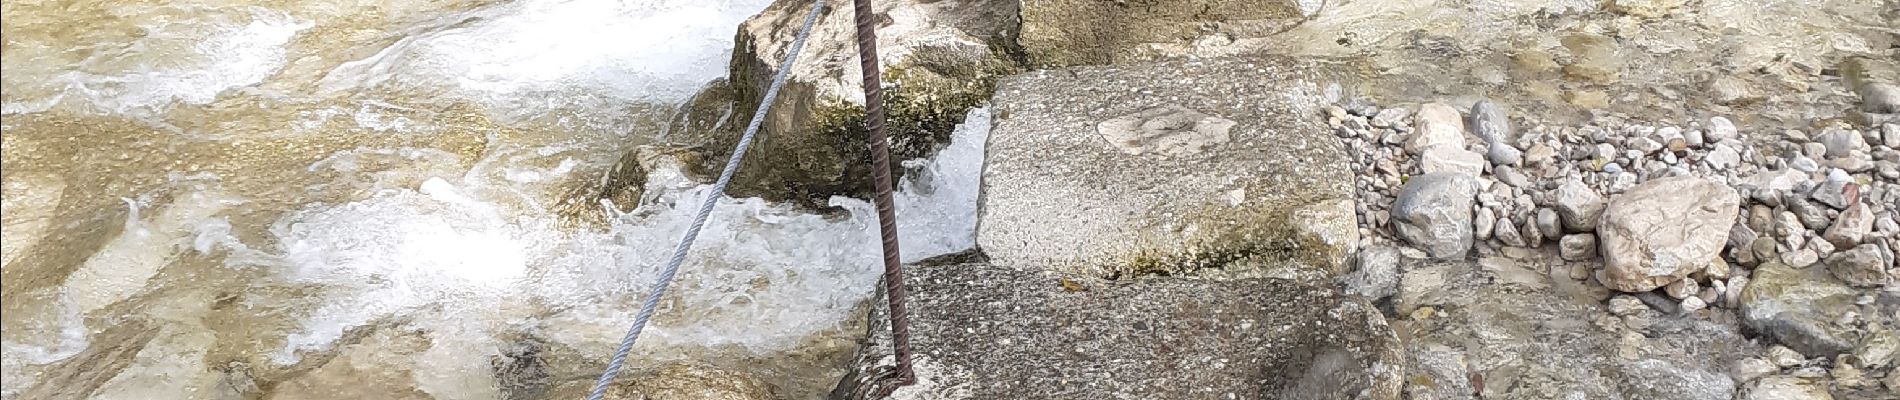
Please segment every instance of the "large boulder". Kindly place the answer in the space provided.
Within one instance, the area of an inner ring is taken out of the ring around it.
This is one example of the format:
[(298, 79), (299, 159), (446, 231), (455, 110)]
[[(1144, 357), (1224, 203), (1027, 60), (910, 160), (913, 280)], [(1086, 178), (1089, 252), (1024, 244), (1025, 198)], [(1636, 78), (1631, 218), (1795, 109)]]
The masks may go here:
[(1849, 327), (1836, 325), (1844, 313), (1857, 309), (1854, 305), (1858, 292), (1832, 277), (1821, 268), (1796, 269), (1779, 262), (1769, 261), (1757, 268), (1750, 283), (1743, 289), (1741, 299), (1741, 316), (1748, 327), (1810, 357), (1831, 357), (1853, 349), (1861, 335)]
[[(865, 145), (864, 100), (855, 37), (854, 13), (848, 2), (830, 4), (816, 24), (773, 108), (768, 112), (760, 135), (728, 190), (731, 194), (822, 205), (832, 195), (867, 196), (870, 190), (869, 155)], [(1009, 33), (1016, 29), (1016, 2), (1002, 0), (874, 1), (878, 21), (878, 48), (885, 86), (884, 95), (895, 161), (927, 156), (947, 141), (951, 130), (962, 121), (966, 110), (989, 98), (997, 77), (1018, 71), (1019, 65), (1008, 56)], [(687, 126), (671, 129), (687, 136), (667, 139), (706, 147), (710, 169), (721, 166), (764, 95), (810, 8), (811, 0), (779, 0), (739, 26), (727, 81), (709, 88), (688, 105)]]
[(1020, 43), (1031, 65), (1042, 67), (1130, 63), (1193, 54), (1197, 47), (1226, 45), (1241, 40), (1266, 37), (1293, 27), (1317, 10), (1317, 2), (1296, 0), (1154, 0), (1137, 2), (1085, 0), (1022, 1)]
[(1207, 274), (1325, 278), (1341, 274), (1357, 240), (1353, 195), (1346, 158), (1318, 117), (1317, 107), (1325, 80), (1316, 66), (1283, 57), (1192, 62), (1179, 61), (1112, 67), (1081, 67), (1004, 78), (992, 103), (995, 120), (987, 145), (977, 242), (998, 263), (1045, 265), (1059, 272), (1096, 276)]
[(1603, 283), (1612, 289), (1628, 292), (1650, 291), (1680, 279), (1707, 266), (1720, 252), (1727, 240), (1728, 232), (1735, 222), (1740, 197), (1733, 189), (1721, 184), (1692, 176), (1680, 176), (1652, 180), (1634, 187), (1611, 201), (1604, 211), (1597, 229), (1604, 266)]
[(1472, 204), (1479, 189), (1475, 178), (1461, 173), (1440, 172), (1410, 178), (1398, 194), (1391, 208), (1392, 221), (1399, 236), (1408, 242), (1425, 250), (1434, 258), (1443, 259), (1462, 258), (1473, 245)]

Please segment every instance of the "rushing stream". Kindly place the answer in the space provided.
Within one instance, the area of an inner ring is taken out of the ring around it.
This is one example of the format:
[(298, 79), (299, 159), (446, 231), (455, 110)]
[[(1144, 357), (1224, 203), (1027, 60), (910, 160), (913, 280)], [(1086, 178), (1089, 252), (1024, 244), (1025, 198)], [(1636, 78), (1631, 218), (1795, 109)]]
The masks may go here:
[[(768, 3), (764, 0), (567, 0), (309, 3), (295, 0), (81, 2), (56, 0), (4, 2), (4, 153), (4, 397), (132, 399), (533, 398), (523, 385), (543, 388), (585, 379), (609, 354), (707, 188), (666, 163), (652, 170), (639, 205), (605, 205), (600, 224), (572, 223), (555, 211), (563, 193), (594, 182), (627, 152), (656, 140), (676, 105), (725, 72), (736, 25)], [(862, 200), (839, 198), (832, 202), (842, 213), (817, 214), (753, 199), (724, 199), (632, 360), (636, 370), (681, 362), (746, 374), (797, 398), (827, 390), (863, 328), (856, 319), (880, 274), (873, 212)], [(989, 116), (977, 109), (939, 157), (906, 163), (921, 171), (901, 185), (899, 213), (909, 261), (969, 248), (975, 215), (976, 174)]]

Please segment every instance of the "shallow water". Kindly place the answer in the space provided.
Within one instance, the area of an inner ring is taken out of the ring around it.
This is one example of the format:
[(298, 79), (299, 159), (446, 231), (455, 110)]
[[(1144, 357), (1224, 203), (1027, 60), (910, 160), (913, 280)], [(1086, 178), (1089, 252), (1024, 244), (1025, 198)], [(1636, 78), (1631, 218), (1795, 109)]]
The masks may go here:
[[(515, 399), (588, 378), (612, 350), (638, 303), (708, 188), (663, 161), (651, 172), (639, 204), (602, 205), (598, 224), (574, 224), (556, 209), (566, 193), (595, 184), (626, 153), (658, 136), (676, 105), (725, 72), (734, 28), (768, 1), (571, 1), (352, 3), (269, 1), (7, 2), (4, 6), (4, 164), (4, 315), (4, 376), (0, 398), (374, 398)], [(796, 399), (827, 391), (863, 329), (856, 320), (881, 271), (871, 208), (860, 200), (838, 198), (831, 203), (845, 212), (821, 215), (753, 199), (724, 199), (631, 361), (635, 371), (681, 362), (749, 375)], [(900, 184), (899, 212), (910, 261), (971, 246), (976, 170), (989, 117), (978, 109), (938, 158), (906, 163), (923, 172)]]

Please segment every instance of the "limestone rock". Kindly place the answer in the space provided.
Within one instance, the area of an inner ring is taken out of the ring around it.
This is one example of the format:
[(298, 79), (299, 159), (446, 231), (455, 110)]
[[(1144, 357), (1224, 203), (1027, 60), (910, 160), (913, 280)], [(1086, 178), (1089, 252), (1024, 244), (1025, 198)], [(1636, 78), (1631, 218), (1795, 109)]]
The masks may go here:
[(1358, 249), (1360, 237), (1356, 222), (1356, 209), (1354, 201), (1346, 199), (1336, 199), (1323, 201), (1293, 209), (1288, 218), (1294, 229), (1294, 238), (1307, 251), (1320, 258), (1334, 275), (1346, 271), (1349, 262)]
[(1473, 244), (1471, 206), (1478, 189), (1474, 178), (1459, 173), (1434, 173), (1411, 178), (1399, 193), (1392, 206), (1391, 213), (1398, 235), (1406, 241), (1427, 251), (1433, 258), (1446, 259), (1463, 257)]
[(1456, 149), (1463, 149), (1465, 145), (1462, 119), (1457, 109), (1442, 103), (1428, 103), (1420, 106), (1415, 118), (1415, 130), (1405, 143), (1405, 149), (1412, 154), (1422, 154), (1428, 149), (1439, 146), (1446, 146)]
[(1883, 287), (1893, 283), (1894, 277), (1889, 274), (1889, 256), (1884, 254), (1886, 250), (1874, 244), (1865, 244), (1834, 254), (1827, 258), (1826, 263), (1830, 272), (1836, 277), (1853, 286), (1871, 288)]
[[(694, 399), (717, 400), (767, 400), (780, 398), (773, 391), (772, 386), (746, 373), (682, 363), (675, 363), (650, 371), (628, 371), (635, 373), (624, 374), (607, 390), (605, 399), (618, 400), (685, 400)], [(540, 398), (557, 399), (584, 398), (590, 393), (594, 381), (590, 379), (571, 381), (556, 387)]]
[[(1303, 1), (1163, 0), (1136, 4), (1085, 0), (1053, 0), (1021, 2), (1021, 29), (1018, 41), (1031, 64), (1038, 67), (1053, 67), (1128, 63), (1192, 55), (1196, 44), (1217, 44), (1252, 38), (1262, 38), (1296, 25), (1306, 14)], [(1208, 31), (1209, 26), (1219, 26), (1218, 31)]]
[[(1056, 271), (1083, 275), (1129, 277), (1146, 274), (1192, 274), (1201, 271), (1235, 275), (1288, 274), (1330, 280), (1344, 270), (1342, 262), (1356, 243), (1354, 195), (1346, 157), (1319, 118), (1318, 87), (1331, 79), (1313, 64), (1280, 57), (1079, 68), (1013, 76), (1001, 80), (991, 106), (997, 116), (988, 139), (976, 242), (993, 261), (1015, 265), (1047, 265)], [(1126, 129), (1133, 115), (1135, 130), (1160, 133), (1141, 137), (1133, 143), (1112, 141), (1101, 132), (1106, 120)], [(1215, 139), (1215, 128), (1226, 133), (1224, 142)], [(1316, 213), (1313, 204), (1336, 206)]]
[(1387, 246), (1372, 246), (1360, 252), (1358, 262), (1358, 269), (1345, 277), (1345, 285), (1347, 292), (1375, 300), (1379, 300), (1394, 295), (1398, 289), (1401, 256), (1398, 248)]
[[(976, 263), (912, 269), (904, 275), (910, 291), (910, 341), (918, 351), (920, 384), (900, 389), (894, 398), (1029, 399), (1078, 398), (1197, 398), (1206, 393), (1261, 393), (1264, 398), (1301, 398), (1314, 391), (1364, 393), (1367, 399), (1397, 400), (1406, 368), (1403, 344), (1378, 309), (1359, 297), (1342, 295), (1328, 285), (1310, 285), (1279, 279), (1218, 280), (1152, 279), (1131, 286), (1100, 282), (1086, 291), (1069, 292), (1035, 267)], [(839, 390), (856, 390), (880, 365), (888, 365), (891, 353), (887, 311), (880, 306), (866, 316), (872, 334), (848, 367), (858, 379), (842, 381)]]
[(1859, 132), (1849, 129), (1832, 128), (1825, 131), (1817, 138), (1825, 152), (1825, 158), (1834, 158), (1845, 157), (1856, 151), (1865, 152), (1872, 150), (1870, 146)]
[(1468, 125), (1472, 133), (1488, 144), (1511, 143), (1516, 142), (1516, 136), (1511, 127), (1508, 117), (1502, 107), (1490, 100), (1481, 100), (1474, 104), (1468, 118)]
[(1718, 116), (1710, 118), (1707, 134), (1707, 139), (1712, 142), (1720, 142), (1737, 138), (1739, 134), (1736, 126), (1728, 118)]
[(1892, 114), (1900, 112), (1900, 86), (1891, 83), (1877, 82), (1863, 85), (1860, 91), (1862, 102), (1862, 110), (1872, 113)]
[(1566, 229), (1572, 232), (1590, 232), (1595, 231), (1607, 204), (1601, 196), (1581, 181), (1576, 179), (1570, 179), (1561, 184), (1555, 192), (1554, 206), (1559, 214)]
[[(767, 113), (760, 134), (727, 191), (734, 196), (796, 201), (821, 208), (833, 194), (868, 198), (872, 186), (862, 121), (864, 101), (851, 6), (833, 5), (820, 17), (774, 105)], [(933, 155), (969, 109), (988, 99), (997, 78), (1020, 70), (1001, 44), (1014, 28), (1017, 2), (1004, 0), (878, 1), (873, 6), (881, 19), (877, 44), (887, 84), (885, 98), (894, 160), (903, 160)], [(763, 96), (810, 8), (810, 0), (778, 0), (739, 26), (727, 80), (696, 97), (687, 127), (672, 130), (702, 137), (683, 137), (675, 140), (712, 149), (706, 160), (721, 165)]]
[(1596, 235), (1587, 233), (1562, 236), (1559, 242), (1560, 255), (1564, 260), (1573, 261), (1583, 261), (1596, 258), (1598, 248)]
[(1613, 199), (1605, 209), (1597, 233), (1605, 266), (1605, 285), (1616, 290), (1634, 292), (1653, 290), (1705, 267), (1710, 260), (1718, 256), (1735, 221), (1740, 198), (1734, 190), (1724, 185), (1693, 177), (1669, 177), (1646, 182)]
[(1871, 233), (1874, 225), (1875, 217), (1872, 210), (1864, 203), (1856, 203), (1838, 215), (1822, 237), (1838, 248), (1848, 248), (1860, 243)]
[(1691, 0), (1615, 0), (1607, 3), (1612, 10), (1637, 17), (1654, 18), (1663, 17), (1688, 4)]
[(1435, 146), (1428, 149), (1420, 156), (1421, 170), (1427, 174), (1442, 172), (1449, 172), (1462, 174), (1474, 177), (1480, 176), (1484, 169), (1485, 158), (1479, 154), (1466, 150), (1449, 146)]
[(1834, 400), (1827, 388), (1824, 381), (1819, 381), (1787, 375), (1774, 375), (1759, 379), (1754, 384), (1750, 386), (1741, 399), (1746, 400)]
[(1743, 290), (1740, 300), (1740, 309), (1744, 321), (1750, 328), (1808, 356), (1815, 357), (1830, 357), (1851, 350), (1859, 339), (1859, 334), (1848, 328), (1835, 325), (1841, 314), (1851, 309), (1857, 292), (1817, 269), (1800, 270), (1775, 262), (1767, 262), (1755, 270), (1753, 277)]

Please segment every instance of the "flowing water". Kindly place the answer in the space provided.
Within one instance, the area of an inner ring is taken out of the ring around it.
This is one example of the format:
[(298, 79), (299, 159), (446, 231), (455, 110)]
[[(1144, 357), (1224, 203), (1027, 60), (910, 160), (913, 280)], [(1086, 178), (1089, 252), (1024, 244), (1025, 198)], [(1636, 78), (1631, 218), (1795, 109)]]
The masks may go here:
[[(736, 25), (769, 3), (765, 0), (564, 0), (381, 2), (252, 0), (85, 2), (5, 1), (3, 163), (4, 380), (0, 397), (133, 399), (524, 398), (591, 378), (613, 348), (708, 187), (663, 162), (652, 169), (637, 204), (604, 204), (599, 223), (573, 223), (556, 210), (564, 195), (594, 183), (628, 152), (657, 140), (676, 105), (725, 72)], [(724, 199), (630, 362), (636, 372), (680, 363), (743, 374), (796, 399), (827, 391), (863, 328), (857, 319), (881, 272), (872, 207), (860, 200), (837, 198), (831, 204), (844, 212), (819, 214), (752, 199)], [(969, 248), (975, 217), (975, 179), (989, 116), (977, 109), (937, 158), (906, 163), (920, 172), (900, 184), (899, 213), (908, 261)]]

